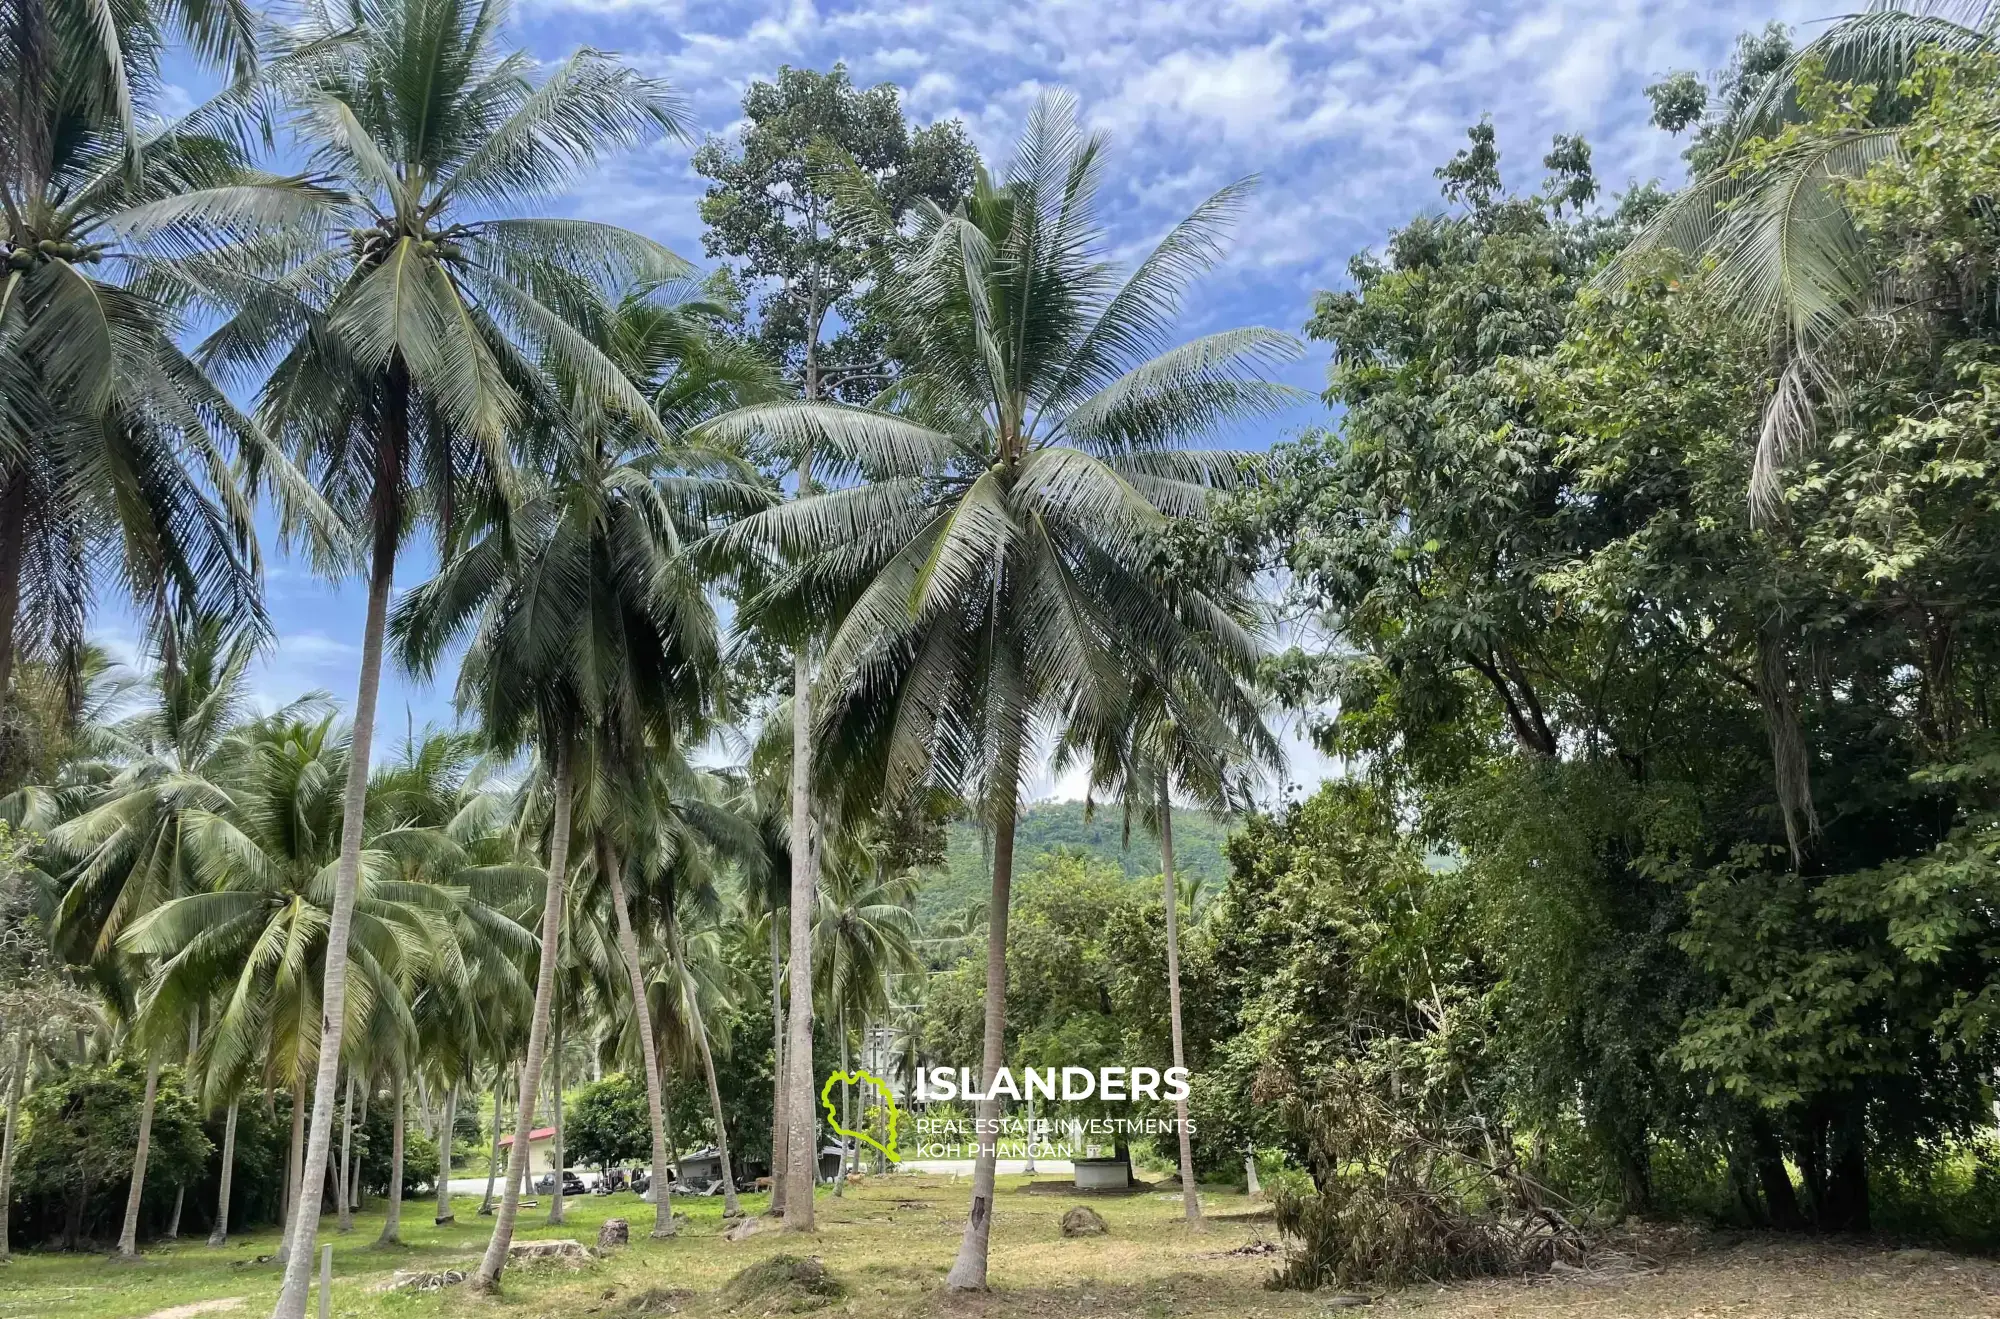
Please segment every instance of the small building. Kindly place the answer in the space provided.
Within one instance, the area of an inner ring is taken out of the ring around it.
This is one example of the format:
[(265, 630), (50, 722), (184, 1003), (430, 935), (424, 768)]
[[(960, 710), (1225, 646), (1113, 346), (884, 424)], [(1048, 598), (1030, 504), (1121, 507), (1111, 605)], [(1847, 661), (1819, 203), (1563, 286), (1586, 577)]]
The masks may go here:
[[(530, 1149), (529, 1162), (530, 1179), (554, 1171), (554, 1144), (555, 1128), (550, 1126), (531, 1129), (529, 1136)], [(511, 1158), (511, 1151), (515, 1137), (511, 1133), (502, 1136), (500, 1143), (503, 1161)]]
[(721, 1180), (722, 1175), (722, 1161), (720, 1153), (715, 1147), (710, 1146), (681, 1155), (676, 1164), (676, 1176), (681, 1183), (691, 1186), (699, 1186)]

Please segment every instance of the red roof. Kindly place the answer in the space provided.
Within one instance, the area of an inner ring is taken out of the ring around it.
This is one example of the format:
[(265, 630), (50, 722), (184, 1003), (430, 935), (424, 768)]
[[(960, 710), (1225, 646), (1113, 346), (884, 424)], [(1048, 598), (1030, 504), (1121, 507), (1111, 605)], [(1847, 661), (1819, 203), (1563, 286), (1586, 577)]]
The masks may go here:
[[(556, 1129), (552, 1126), (532, 1129), (529, 1135), (530, 1142), (552, 1138)], [(514, 1135), (510, 1133), (502, 1136), (500, 1143), (503, 1146), (510, 1146), (514, 1140)]]

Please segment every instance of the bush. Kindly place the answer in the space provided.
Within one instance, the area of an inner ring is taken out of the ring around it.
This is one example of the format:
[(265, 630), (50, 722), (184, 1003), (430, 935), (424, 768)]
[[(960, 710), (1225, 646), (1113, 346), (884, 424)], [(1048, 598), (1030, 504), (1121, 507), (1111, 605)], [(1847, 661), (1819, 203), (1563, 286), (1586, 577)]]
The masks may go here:
[[(387, 1196), (393, 1150), (393, 1112), (386, 1100), (379, 1104), (371, 1104), (366, 1119), (357, 1130), (356, 1137), (359, 1147), (360, 1179), (364, 1195)], [(406, 1118), (404, 1137), (405, 1144), (402, 1193), (406, 1199), (434, 1188), (439, 1166), (436, 1142), (415, 1123)]]
[[(115, 1235), (121, 1223), (140, 1123), (146, 1070), (142, 1064), (122, 1059), (112, 1064), (67, 1069), (36, 1089), (24, 1104), (26, 1127), (17, 1156), (16, 1171), (24, 1234), (57, 1235), (63, 1249), (74, 1249), (100, 1235)], [(159, 1074), (142, 1211), (142, 1231), (163, 1224), (179, 1188), (200, 1179), (215, 1148), (204, 1133), (195, 1105), (182, 1091), (180, 1068), (163, 1068)]]

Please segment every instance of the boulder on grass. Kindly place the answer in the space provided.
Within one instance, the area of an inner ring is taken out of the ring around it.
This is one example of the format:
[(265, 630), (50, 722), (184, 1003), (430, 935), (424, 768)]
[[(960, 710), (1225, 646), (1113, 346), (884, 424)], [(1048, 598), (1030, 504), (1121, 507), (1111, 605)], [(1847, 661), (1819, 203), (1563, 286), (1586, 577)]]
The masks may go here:
[(613, 1217), (604, 1221), (599, 1230), (597, 1244), (600, 1251), (629, 1244), (629, 1221), (622, 1217)]
[(724, 1232), (724, 1239), (731, 1242), (739, 1242), (763, 1231), (769, 1227), (777, 1225), (775, 1221), (756, 1217), (746, 1217)]
[(509, 1259), (515, 1261), (540, 1261), (544, 1260), (585, 1261), (591, 1258), (590, 1252), (576, 1239), (565, 1238), (516, 1242), (509, 1246)]
[(1061, 1231), (1064, 1237), (1082, 1237), (1108, 1234), (1108, 1225), (1103, 1217), (1094, 1210), (1084, 1206), (1076, 1206), (1066, 1211), (1061, 1221)]

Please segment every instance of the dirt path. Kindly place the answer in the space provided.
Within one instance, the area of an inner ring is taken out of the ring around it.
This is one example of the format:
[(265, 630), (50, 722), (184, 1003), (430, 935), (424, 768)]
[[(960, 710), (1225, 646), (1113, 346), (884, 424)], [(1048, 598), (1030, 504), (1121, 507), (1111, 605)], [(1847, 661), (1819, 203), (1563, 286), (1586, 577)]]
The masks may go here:
[(162, 1309), (149, 1315), (144, 1319), (192, 1319), (200, 1315), (237, 1310), (243, 1307), (248, 1298), (241, 1296), (200, 1301)]

